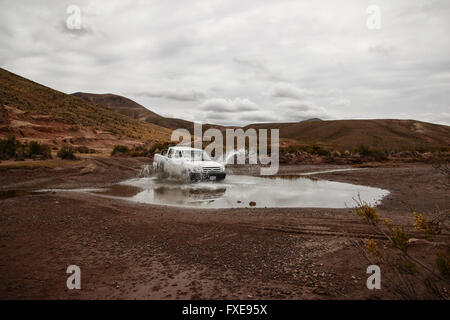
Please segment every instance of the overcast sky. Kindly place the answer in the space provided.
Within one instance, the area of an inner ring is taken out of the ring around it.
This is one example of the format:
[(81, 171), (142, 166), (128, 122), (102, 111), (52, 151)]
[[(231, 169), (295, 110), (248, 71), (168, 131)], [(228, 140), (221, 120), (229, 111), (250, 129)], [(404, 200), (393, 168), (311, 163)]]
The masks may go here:
[[(206, 122), (240, 125), (253, 122), (296, 121), (317, 117), (325, 119), (374, 118), (392, 118), (411, 119), (450, 124), (450, 1), (446, 0), (332, 0), (252, 1), (246, 0), (160, 1), (48, 1), (0, 0), (0, 67), (66, 93), (83, 92), (119, 94), (130, 98), (161, 115)], [(81, 10), (81, 29), (68, 29), (67, 20), (71, 15), (66, 12), (69, 5), (77, 5)], [(374, 11), (365, 12), (370, 4), (380, 8), (380, 28), (367, 28), (376, 16)]]

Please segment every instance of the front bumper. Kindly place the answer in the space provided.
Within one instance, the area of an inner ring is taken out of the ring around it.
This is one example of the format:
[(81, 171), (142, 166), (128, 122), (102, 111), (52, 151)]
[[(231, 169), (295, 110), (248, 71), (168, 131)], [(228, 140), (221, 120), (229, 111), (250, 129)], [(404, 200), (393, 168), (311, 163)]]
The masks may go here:
[(226, 174), (225, 172), (217, 173), (197, 173), (191, 172), (190, 175), (190, 180), (193, 181), (207, 181), (216, 180), (214, 181), (224, 180), (226, 176)]

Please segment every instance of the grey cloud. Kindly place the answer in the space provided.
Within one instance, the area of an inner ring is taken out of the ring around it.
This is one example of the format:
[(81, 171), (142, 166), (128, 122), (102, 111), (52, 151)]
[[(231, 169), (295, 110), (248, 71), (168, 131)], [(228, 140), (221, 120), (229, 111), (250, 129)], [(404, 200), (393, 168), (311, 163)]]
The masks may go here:
[(284, 84), (276, 84), (271, 90), (271, 96), (277, 98), (283, 98), (302, 99), (317, 95), (319, 93), (318, 92), (311, 90), (298, 88), (292, 85), (287, 83), (282, 83)]
[(278, 121), (278, 119), (270, 115), (252, 114), (249, 114), (239, 117), (239, 120), (243, 121), (247, 123), (264, 122), (274, 122)]
[(284, 101), (275, 105), (280, 112), (284, 119), (291, 119), (294, 121), (298, 121), (307, 119), (312, 118), (319, 118), (323, 119), (330, 118), (330, 116), (324, 107), (317, 106), (313, 103), (309, 101)]
[(349, 99), (345, 98), (333, 98), (332, 100), (331, 98), (330, 104), (334, 106), (341, 107), (349, 107), (351, 105), (351, 101)]
[[(421, 114), (421, 119), (422, 121), (431, 122), (435, 122), (446, 123), (450, 124), (450, 112), (443, 112), (439, 113), (425, 113)], [(410, 118), (409, 115), (405, 115), (401, 118), (405, 118), (409, 119)]]
[(239, 57), (233, 57), (232, 62), (250, 69), (261, 77), (265, 78), (270, 81), (281, 81), (279, 82), (290, 81), (286, 75), (279, 71), (274, 70), (268, 67), (267, 63), (263, 63), (263, 62), (256, 59), (245, 58)]
[(260, 62), (255, 60), (248, 59), (236, 57), (233, 57), (232, 61), (236, 63), (244, 66), (249, 67), (259, 72), (263, 72), (267, 71), (267, 70), (264, 65)]
[(220, 113), (232, 113), (250, 111), (259, 110), (258, 106), (253, 102), (248, 99), (234, 98), (236, 99), (211, 98), (201, 103), (198, 107), (199, 109), (217, 112)]
[(172, 35), (172, 37), (164, 38), (159, 40), (152, 51), (152, 57), (159, 57), (166, 60), (178, 55), (185, 54), (185, 50), (191, 47), (195, 46), (195, 42), (189, 37), (178, 34), (176, 35)]
[[(68, 3), (55, 0), (40, 2), (29, 0), (14, 1), (0, 0), (0, 5), (5, 9), (0, 11), (0, 61), (3, 68), (64, 92), (110, 92), (119, 94), (134, 93), (130, 97), (159, 114), (200, 121), (207, 116), (216, 118), (217, 123), (238, 125), (253, 121), (287, 121), (303, 117), (358, 118), (395, 118), (407, 114), (409, 118), (449, 124), (448, 113), (450, 70), (448, 31), (450, 27), (450, 2), (446, 0), (378, 0), (382, 15), (381, 30), (371, 31), (365, 26), (366, 6), (359, 0), (346, 0), (346, 6), (336, 6), (334, 0), (310, 1), (246, 1), (230, 0), (226, 1), (194, 0), (187, 2), (163, 1), (112, 1), (100, 3), (89, 0), (76, 0), (82, 11), (82, 30), (68, 30), (64, 25)], [(212, 97), (227, 97), (223, 101), (208, 105), (212, 114), (199, 107)], [(252, 103), (238, 107), (232, 102), (242, 96)], [(278, 104), (296, 100), (290, 106)]]
[(200, 91), (191, 89), (175, 89), (171, 90), (166, 90), (154, 91), (140, 92), (135, 95), (141, 96), (145, 96), (153, 98), (163, 98), (171, 100), (184, 101), (196, 101), (201, 99), (205, 97), (204, 93)]
[(377, 54), (388, 55), (392, 53), (395, 49), (395, 47), (386, 45), (378, 44), (367, 47), (369, 53)]
[(207, 121), (225, 121), (230, 118), (227, 115), (223, 113), (216, 113), (212, 112), (214, 113), (207, 113), (203, 115), (203, 118)]

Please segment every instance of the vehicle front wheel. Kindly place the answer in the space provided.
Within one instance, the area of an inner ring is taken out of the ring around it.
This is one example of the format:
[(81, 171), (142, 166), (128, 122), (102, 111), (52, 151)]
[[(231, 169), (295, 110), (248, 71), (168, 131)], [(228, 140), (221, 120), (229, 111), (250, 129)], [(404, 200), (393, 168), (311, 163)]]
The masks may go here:
[(158, 179), (163, 179), (165, 177), (164, 170), (164, 165), (165, 164), (162, 163), (158, 164), (157, 169), (157, 175)]
[(190, 172), (189, 175), (190, 181), (193, 182), (197, 182), (201, 180), (201, 175), (198, 173)]

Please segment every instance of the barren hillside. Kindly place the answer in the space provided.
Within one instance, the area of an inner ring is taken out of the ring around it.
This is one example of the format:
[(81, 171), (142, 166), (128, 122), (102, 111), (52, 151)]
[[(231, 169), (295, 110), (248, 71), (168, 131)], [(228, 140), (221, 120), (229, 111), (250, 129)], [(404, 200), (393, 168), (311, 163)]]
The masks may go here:
[(340, 149), (352, 148), (361, 144), (381, 149), (394, 150), (412, 150), (418, 148), (430, 149), (450, 145), (450, 127), (447, 126), (412, 120), (376, 119), (372, 120), (343, 120), (321, 121), (306, 121), (294, 123), (251, 124), (245, 128), (280, 128), (280, 138), (294, 140), (301, 144), (318, 144), (335, 148)]
[(99, 148), (109, 148), (116, 143), (132, 144), (150, 141), (167, 141), (170, 137), (170, 130), (157, 125), (140, 121), (111, 110), (103, 106), (87, 102), (82, 99), (54, 90), (14, 74), (0, 68), (0, 137), (5, 137), (13, 135), (22, 140), (36, 140), (54, 145), (59, 145), (63, 143), (71, 143), (75, 145), (87, 145)]

